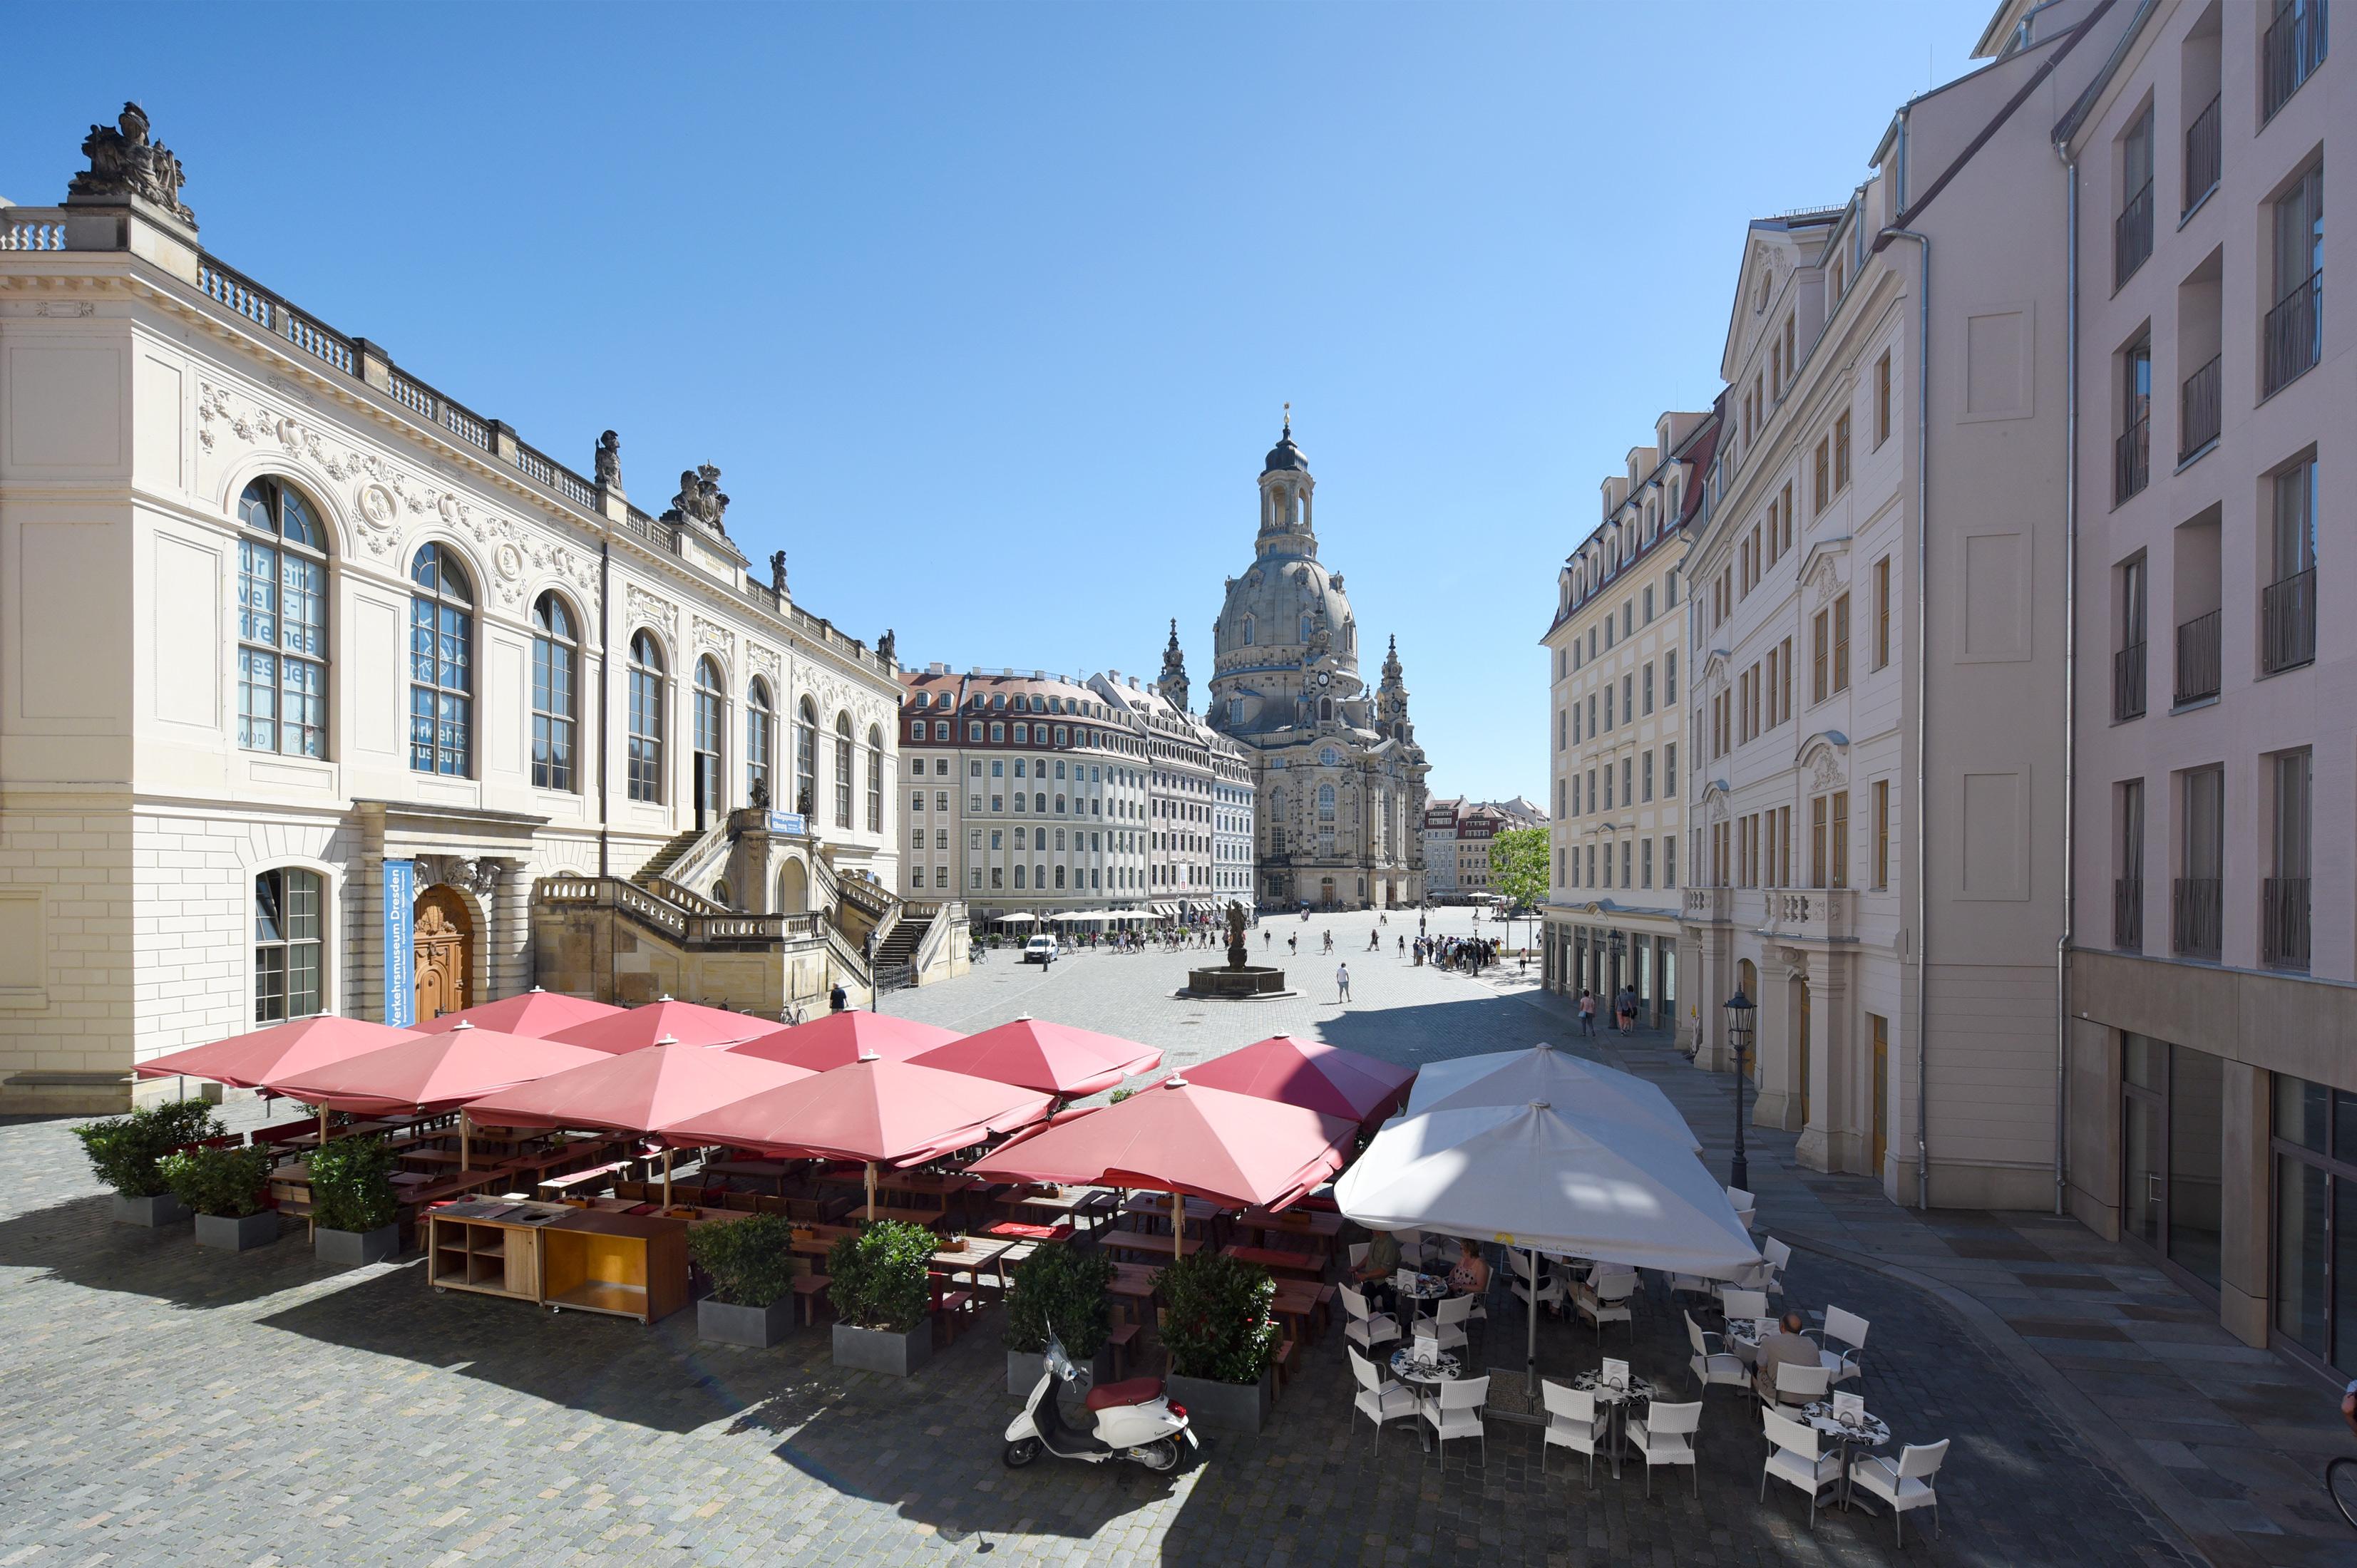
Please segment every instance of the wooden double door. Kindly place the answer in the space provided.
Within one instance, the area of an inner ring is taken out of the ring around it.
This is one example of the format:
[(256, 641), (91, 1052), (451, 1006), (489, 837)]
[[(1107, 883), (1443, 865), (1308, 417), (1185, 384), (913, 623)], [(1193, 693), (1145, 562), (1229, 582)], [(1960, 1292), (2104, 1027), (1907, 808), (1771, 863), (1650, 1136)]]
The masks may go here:
[(471, 915), (460, 895), (447, 886), (436, 885), (418, 894), (414, 908), (414, 1018), (421, 1023), (469, 1006), (475, 937)]

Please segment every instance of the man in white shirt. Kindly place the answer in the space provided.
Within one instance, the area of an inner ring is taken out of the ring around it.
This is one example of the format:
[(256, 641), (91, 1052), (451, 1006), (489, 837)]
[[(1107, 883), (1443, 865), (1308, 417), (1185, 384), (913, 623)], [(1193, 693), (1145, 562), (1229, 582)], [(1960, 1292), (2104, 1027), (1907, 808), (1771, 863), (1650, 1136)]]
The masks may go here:
[(1351, 981), (1347, 963), (1338, 966), (1337, 976), (1339, 996), (1337, 1000), (1340, 1003), (1346, 1003), (1351, 1000)]

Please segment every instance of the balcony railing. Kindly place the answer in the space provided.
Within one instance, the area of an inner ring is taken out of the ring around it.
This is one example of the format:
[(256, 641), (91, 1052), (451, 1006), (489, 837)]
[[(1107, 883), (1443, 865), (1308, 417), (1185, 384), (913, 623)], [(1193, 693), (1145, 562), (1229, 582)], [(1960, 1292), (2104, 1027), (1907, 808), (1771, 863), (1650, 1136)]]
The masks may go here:
[(2328, 40), (2326, 0), (2308, 0), (2307, 5), (2284, 10), (2265, 34), (2263, 50), (2264, 103), (2262, 119), (2271, 119), (2326, 58)]
[(2115, 220), (2115, 289), (2129, 279), (2151, 254), (2154, 240), (2152, 181), (2148, 180), (2128, 199)]
[(2315, 656), (2317, 599), (2315, 568), (2310, 568), (2270, 585), (2262, 595), (2263, 668), (2270, 674), (2312, 663)]
[(2177, 627), (2173, 703), (2179, 706), (2217, 696), (2221, 689), (2221, 611), (2215, 610)]
[(2320, 358), (2320, 309), (2321, 269), (2288, 292), (2266, 315), (2264, 330), (2264, 392), (2270, 395), (2315, 365)]
[(2180, 390), (2179, 466), (2189, 462), (2218, 440), (2222, 425), (2222, 357), (2216, 355), (2185, 380)]
[(2149, 476), (2149, 416), (2139, 417), (2115, 438), (2115, 505), (2122, 503), (2147, 487)]
[(1684, 891), (1683, 907), (1684, 919), (1697, 923), (1722, 924), (1730, 922), (1733, 917), (1734, 889), (1718, 886), (1689, 886)]
[(2219, 877), (2177, 878), (2173, 885), (2172, 909), (2172, 940), (2174, 951), (2181, 956), (2216, 961), (2221, 955), (2222, 886)]
[(2148, 663), (2147, 644), (2141, 641), (2115, 652), (2113, 712), (2115, 722), (2123, 722), (2143, 716), (2147, 711), (2147, 668)]
[(2306, 877), (2269, 877), (2263, 882), (2262, 930), (2262, 961), (2270, 967), (2306, 970), (2309, 965), (2309, 879)]
[(2126, 951), (2141, 952), (2143, 944), (2142, 924), (2144, 889), (2141, 877), (2125, 877), (2115, 880), (2115, 947)]
[(2189, 124), (2184, 136), (2184, 182), (2182, 213), (2190, 213), (2218, 186), (2222, 170), (2221, 131), (2221, 99), (2214, 95), (2208, 104)]
[(1855, 939), (1855, 892), (1849, 889), (1811, 888), (1807, 889), (1768, 889), (1762, 894), (1763, 916), (1760, 932), (1783, 940), (1832, 942), (1847, 941)]

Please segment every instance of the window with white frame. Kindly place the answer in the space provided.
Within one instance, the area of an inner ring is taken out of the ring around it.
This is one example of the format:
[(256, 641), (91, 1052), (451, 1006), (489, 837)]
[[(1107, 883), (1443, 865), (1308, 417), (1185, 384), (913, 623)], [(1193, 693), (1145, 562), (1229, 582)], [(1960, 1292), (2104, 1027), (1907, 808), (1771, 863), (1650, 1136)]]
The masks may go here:
[(239, 516), (248, 533), (240, 537), (239, 745), (245, 749), (324, 758), (327, 715), (326, 535), (308, 505), (293, 489), (264, 478), (248, 485), (240, 499)]

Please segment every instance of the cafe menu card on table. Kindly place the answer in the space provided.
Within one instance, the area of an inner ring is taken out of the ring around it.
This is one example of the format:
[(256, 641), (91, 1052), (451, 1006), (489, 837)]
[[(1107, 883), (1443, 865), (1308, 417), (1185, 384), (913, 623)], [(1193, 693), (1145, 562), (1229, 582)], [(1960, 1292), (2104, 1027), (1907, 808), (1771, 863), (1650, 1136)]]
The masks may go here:
[(1415, 1336), (1413, 1343), (1414, 1358), (1417, 1362), (1426, 1365), (1437, 1365), (1440, 1355), (1440, 1345), (1437, 1337), (1420, 1335)]
[(1630, 1384), (1630, 1364), (1627, 1360), (1606, 1359), (1602, 1360), (1599, 1380), (1602, 1385), (1625, 1390)]
[(1854, 1393), (1837, 1392), (1833, 1395), (1833, 1408), (1836, 1419), (1847, 1424), (1863, 1424), (1867, 1416), (1862, 1396)]

